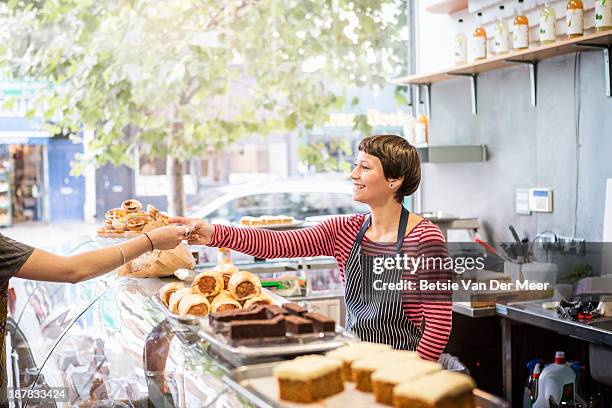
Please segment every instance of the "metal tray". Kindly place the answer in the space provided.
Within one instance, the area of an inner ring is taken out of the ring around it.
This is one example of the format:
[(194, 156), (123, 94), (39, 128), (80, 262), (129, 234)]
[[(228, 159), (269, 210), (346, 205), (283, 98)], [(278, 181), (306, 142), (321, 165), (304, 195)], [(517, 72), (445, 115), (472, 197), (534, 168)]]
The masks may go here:
[[(345, 382), (345, 391), (319, 402), (311, 404), (301, 404), (282, 401), (278, 398), (278, 387), (277, 382), (273, 375), (273, 368), (279, 363), (269, 363), (237, 368), (233, 370), (227, 375), (223, 377), (223, 381), (237, 393), (259, 408), (294, 408), (317, 407), (336, 408), (357, 407), (388, 408), (388, 406), (376, 402), (372, 393), (363, 392), (355, 389), (355, 384), (351, 382)], [(483, 391), (477, 389), (473, 392), (477, 408), (508, 408), (508, 404), (501, 399)]]
[[(358, 338), (344, 331), (342, 327), (336, 325), (336, 333), (323, 335), (304, 335), (289, 337), (280, 342), (274, 340), (259, 344), (233, 345), (228, 342), (227, 337), (220, 333), (215, 332), (209, 324), (208, 317), (200, 318), (189, 316), (180, 316), (172, 313), (166, 308), (156, 292), (152, 297), (155, 304), (175, 326), (179, 331), (190, 331), (197, 334), (199, 338), (209, 344), (213, 353), (234, 366), (281, 360), (292, 356), (326, 352), (359, 340)], [(279, 305), (288, 301), (264, 288), (263, 292), (271, 298), (275, 304)]]
[(193, 316), (181, 316), (170, 312), (167, 307), (166, 307), (157, 293), (156, 293), (151, 297), (156, 306), (163, 312), (165, 316), (173, 322), (185, 326), (193, 331), (197, 331), (199, 326), (203, 324), (208, 324), (208, 316), (200, 318)]

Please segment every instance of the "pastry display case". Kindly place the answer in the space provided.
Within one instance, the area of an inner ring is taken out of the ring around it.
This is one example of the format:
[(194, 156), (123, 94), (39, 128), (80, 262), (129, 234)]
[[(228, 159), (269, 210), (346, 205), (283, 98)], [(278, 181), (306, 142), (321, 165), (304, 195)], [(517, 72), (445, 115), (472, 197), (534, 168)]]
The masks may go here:
[[(243, 406), (243, 402), (220, 380), (230, 368), (209, 355), (205, 344), (195, 340), (187, 333), (177, 332), (155, 305), (151, 297), (165, 282), (158, 279), (131, 279), (108, 276), (78, 285), (41, 283), (36, 290), (39, 294), (31, 297), (23, 312), (24, 316), (34, 316), (35, 324), (24, 325), (23, 317), (18, 328), (13, 319), (7, 330), (10, 343), (6, 351), (11, 364), (9, 371), (9, 386), (44, 390), (66, 387), (68, 402), (49, 403), (44, 406), (94, 407), (113, 406), (140, 407), (184, 407), (191, 406), (234, 407)], [(32, 290), (31, 282), (21, 281), (13, 283), (18, 292)], [(23, 400), (15, 402), (15, 406), (42, 406)], [(53, 316), (43, 314), (53, 309)]]

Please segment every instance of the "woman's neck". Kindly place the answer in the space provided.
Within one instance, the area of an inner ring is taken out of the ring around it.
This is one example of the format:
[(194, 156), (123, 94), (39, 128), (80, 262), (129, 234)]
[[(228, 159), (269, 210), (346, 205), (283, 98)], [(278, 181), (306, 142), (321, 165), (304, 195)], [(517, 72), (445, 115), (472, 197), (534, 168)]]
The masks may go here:
[(397, 233), (401, 216), (402, 204), (393, 199), (392, 200), (382, 205), (374, 206), (370, 205), (372, 217), (372, 222), (367, 234), (368, 238), (374, 241), (381, 242), (386, 242), (395, 241), (397, 237)]

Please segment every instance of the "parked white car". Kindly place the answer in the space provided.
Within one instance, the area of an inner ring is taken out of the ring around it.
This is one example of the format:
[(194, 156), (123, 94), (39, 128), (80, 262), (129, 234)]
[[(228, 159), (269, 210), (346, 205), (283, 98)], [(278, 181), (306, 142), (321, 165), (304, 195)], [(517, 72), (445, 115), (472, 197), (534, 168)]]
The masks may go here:
[(287, 181), (281, 180), (273, 182), (259, 183), (248, 183), (237, 185), (229, 185), (219, 190), (220, 195), (190, 215), (194, 218), (204, 218), (212, 222), (237, 222), (244, 216), (277, 215), (288, 215), (300, 220), (311, 217), (341, 214), (363, 213), (368, 211), (367, 206), (352, 200), (353, 186), (349, 181), (328, 181), (316, 179), (312, 180)]

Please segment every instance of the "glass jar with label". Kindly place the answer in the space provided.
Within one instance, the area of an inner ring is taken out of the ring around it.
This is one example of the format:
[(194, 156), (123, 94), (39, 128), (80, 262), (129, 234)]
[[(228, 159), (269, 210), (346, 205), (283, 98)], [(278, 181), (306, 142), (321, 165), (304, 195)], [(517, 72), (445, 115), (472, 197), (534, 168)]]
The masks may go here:
[(584, 23), (583, 19), (584, 13), (584, 6), (582, 0), (568, 0), (566, 8), (566, 33), (568, 38), (573, 38), (578, 37), (583, 35), (584, 31)]
[(612, 29), (612, 0), (595, 0), (595, 27), (597, 31), (601, 31), (605, 30)]
[(466, 64), (467, 60), (467, 39), (463, 31), (463, 19), (458, 19), (458, 30), (454, 42), (454, 60), (456, 65)]
[(486, 59), (487, 55), (487, 42), (486, 31), (482, 25), (482, 12), (477, 12), (478, 20), (478, 25), (474, 31), (472, 40), (473, 44), (473, 56), (474, 60)]
[(524, 13), (524, 0), (518, 0), (518, 8), (514, 19), (513, 30), (513, 45), (514, 49), (525, 49), (529, 47), (529, 21), (527, 17)]
[(501, 54), (509, 52), (509, 31), (508, 26), (504, 19), (504, 13), (505, 7), (502, 5), (499, 6), (498, 17), (495, 24), (494, 41), (495, 54)]
[(549, 5), (549, 1), (545, 0), (545, 6), (541, 10), (539, 16), (539, 32), (540, 42), (544, 44), (551, 43), (556, 41), (556, 13), (554, 8)]

